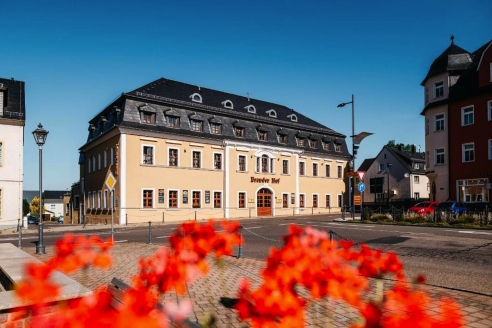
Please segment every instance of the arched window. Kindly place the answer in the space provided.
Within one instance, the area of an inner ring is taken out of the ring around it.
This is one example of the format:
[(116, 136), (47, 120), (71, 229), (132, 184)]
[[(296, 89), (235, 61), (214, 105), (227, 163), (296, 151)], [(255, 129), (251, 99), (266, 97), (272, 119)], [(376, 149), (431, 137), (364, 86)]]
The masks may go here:
[(190, 99), (194, 102), (202, 103), (202, 98), (200, 94), (196, 93), (195, 93), (190, 96)]
[(256, 109), (253, 105), (249, 105), (243, 108), (247, 109), (248, 113), (256, 113)]
[(286, 117), (290, 118), (291, 121), (296, 122), (298, 121), (297, 116), (295, 114), (291, 114)]
[(233, 109), (233, 104), (230, 100), (226, 100), (222, 102), (222, 105), (226, 108), (227, 108)]
[(275, 172), (274, 168), (275, 158), (271, 157), (266, 154), (257, 157), (256, 168), (256, 172), (259, 173), (273, 173)]
[(270, 117), (272, 117), (276, 118), (277, 116), (277, 114), (275, 110), (273, 109), (271, 109), (266, 112)]

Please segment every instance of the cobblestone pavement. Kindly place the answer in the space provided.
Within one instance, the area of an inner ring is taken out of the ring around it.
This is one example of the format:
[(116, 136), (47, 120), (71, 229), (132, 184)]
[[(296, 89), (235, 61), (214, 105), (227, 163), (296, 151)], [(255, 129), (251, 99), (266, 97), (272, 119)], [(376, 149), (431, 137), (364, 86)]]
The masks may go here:
[[(260, 284), (259, 272), (264, 265), (263, 261), (245, 258), (225, 257), (225, 269), (220, 269), (213, 258), (209, 260), (210, 274), (189, 285), (189, 291), (187, 297), (193, 301), (193, 310), (189, 319), (203, 324), (212, 314), (217, 318), (217, 327), (248, 327), (247, 323), (239, 322), (235, 311), (223, 305), (220, 300), (225, 301), (235, 298), (241, 278), (246, 277), (250, 280), (253, 288)], [(131, 278), (137, 271), (139, 259), (153, 254), (159, 246), (140, 243), (125, 243), (115, 245), (111, 252), (114, 260), (112, 267), (107, 271), (91, 269), (69, 275), (74, 279), (86, 287), (93, 289), (108, 284), (114, 276), (130, 284)], [(466, 322), (466, 327), (483, 328), (492, 326), (492, 297), (467, 292), (428, 286), (423, 287), (434, 298), (449, 296), (455, 299), (461, 306)], [(306, 317), (306, 327), (347, 327), (359, 317), (357, 311), (341, 302), (330, 299), (324, 299), (309, 306)], [(41, 256), (35, 255), (38, 259), (45, 260), (53, 253), (52, 247), (46, 247), (47, 254)], [(164, 300), (180, 301), (173, 293), (165, 295)], [(432, 302), (428, 309), (432, 312), (438, 313), (437, 302)], [(24, 248), (27, 253), (34, 254), (34, 247)], [(391, 285), (391, 281), (385, 281), (384, 284), (386, 288)], [(375, 293), (369, 296), (375, 297)]]

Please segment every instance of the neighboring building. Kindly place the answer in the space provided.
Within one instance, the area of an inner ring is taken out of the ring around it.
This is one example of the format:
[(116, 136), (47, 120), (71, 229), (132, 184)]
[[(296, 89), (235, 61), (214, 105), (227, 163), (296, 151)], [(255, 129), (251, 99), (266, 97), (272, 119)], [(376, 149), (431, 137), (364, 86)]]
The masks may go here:
[(23, 150), (25, 117), (25, 86), (24, 82), (8, 79), (0, 78), (0, 226), (16, 226), (22, 217), (23, 187)]
[(421, 152), (417, 152), (414, 145), (410, 151), (402, 150), (401, 146), (397, 148), (385, 146), (383, 148), (375, 158), (366, 160), (359, 167), (358, 171), (365, 171), (364, 182), (366, 186), (363, 197), (365, 203), (378, 203), (387, 205), (394, 201), (405, 201), (411, 199), (428, 199), (429, 195), (429, 188), (428, 179), (425, 174), (425, 154)]
[(72, 224), (83, 223), (83, 219), (82, 214), (80, 210), (80, 197), (81, 191), (80, 186), (81, 186), (80, 182), (75, 182), (77, 183), (72, 184), (71, 188), (70, 197), (66, 205), (68, 209), (68, 218), (64, 218), (66, 223), (70, 222)]
[(347, 188), (343, 178), (350, 157), (345, 140), (345, 136), (310, 119), (298, 112), (280, 105), (161, 78), (131, 92), (122, 95), (90, 120), (88, 142), (80, 148), (80, 196), (81, 212), (86, 222), (108, 222), (111, 218), (111, 194), (105, 182), (111, 173), (115, 178), (115, 223), (186, 220), (190, 219), (256, 217), (335, 212), (340, 211)]
[(51, 216), (57, 217), (65, 215), (64, 200), (65, 195), (70, 193), (67, 191), (53, 191), (45, 190), (43, 195), (44, 197), (44, 206), (47, 212), (51, 214)]
[(467, 51), (455, 45), (453, 36), (451, 44), (432, 64), (426, 77), (423, 82), (425, 99), (425, 106), (421, 114), (425, 116), (426, 152), (427, 175), (430, 180), (430, 198), (437, 201), (460, 200), (467, 202), (490, 202), (489, 191), (485, 188), (492, 179), (492, 103), (492, 50), (489, 42), (473, 53)]

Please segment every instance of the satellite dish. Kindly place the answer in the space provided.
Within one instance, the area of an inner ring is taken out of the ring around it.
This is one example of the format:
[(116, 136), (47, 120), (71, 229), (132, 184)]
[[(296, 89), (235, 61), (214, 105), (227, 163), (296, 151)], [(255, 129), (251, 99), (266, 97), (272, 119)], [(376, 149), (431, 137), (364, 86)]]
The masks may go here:
[(404, 175), (405, 178), (408, 178), (409, 176), (408, 172), (407, 174), (406, 172)]

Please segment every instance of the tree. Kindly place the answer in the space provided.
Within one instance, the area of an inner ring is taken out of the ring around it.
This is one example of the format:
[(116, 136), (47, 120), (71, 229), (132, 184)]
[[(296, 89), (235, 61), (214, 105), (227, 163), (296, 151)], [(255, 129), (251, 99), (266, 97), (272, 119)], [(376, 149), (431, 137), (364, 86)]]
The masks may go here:
[[(32, 215), (34, 215), (39, 217), (39, 208), (40, 204), (39, 203), (39, 199), (38, 197), (34, 197), (31, 202), (30, 209), (31, 216)], [(46, 211), (46, 209), (43, 205), (43, 213), (47, 212)]]
[(387, 147), (394, 148), (399, 148), (397, 147), (401, 146), (402, 150), (407, 151), (411, 151), (412, 149), (412, 145), (410, 144), (406, 144), (400, 143), (396, 144), (395, 140), (390, 140), (386, 145)]
[(30, 211), (30, 206), (29, 202), (25, 199), (23, 199), (23, 214), (21, 215), (26, 216)]

